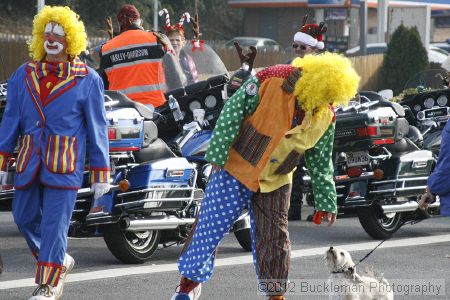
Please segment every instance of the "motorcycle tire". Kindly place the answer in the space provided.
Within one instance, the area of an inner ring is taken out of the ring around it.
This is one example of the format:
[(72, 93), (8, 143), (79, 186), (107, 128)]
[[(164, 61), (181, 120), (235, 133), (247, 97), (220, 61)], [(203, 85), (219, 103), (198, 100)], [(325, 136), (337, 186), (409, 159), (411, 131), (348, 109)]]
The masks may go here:
[(403, 213), (396, 213), (391, 217), (384, 215), (381, 219), (379, 214), (375, 206), (369, 206), (371, 207), (360, 208), (357, 212), (360, 223), (368, 235), (375, 239), (385, 239), (390, 237), (394, 233), (401, 227), (404, 215)]
[(117, 223), (115, 224), (106, 225), (102, 227), (102, 231), (105, 243), (112, 254), (120, 261), (126, 264), (141, 264), (149, 260), (158, 246), (160, 240), (161, 234), (159, 230), (151, 230), (143, 232), (134, 232), (122, 230)]
[(234, 232), (234, 234), (238, 242), (243, 249), (247, 252), (253, 251), (252, 250), (252, 249), (251, 228), (246, 228)]

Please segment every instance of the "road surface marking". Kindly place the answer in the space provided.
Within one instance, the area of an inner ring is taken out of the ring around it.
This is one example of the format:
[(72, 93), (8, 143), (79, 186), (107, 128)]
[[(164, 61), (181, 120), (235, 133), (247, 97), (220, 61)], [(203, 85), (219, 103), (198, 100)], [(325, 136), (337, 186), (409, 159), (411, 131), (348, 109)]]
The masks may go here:
[[(148, 274), (178, 271), (176, 262), (170, 264), (154, 265), (150, 265), (135, 267), (128, 267), (86, 272), (72, 273), (68, 276), (66, 283), (88, 281), (126, 276)], [(392, 248), (412, 246), (425, 245), (436, 243), (450, 242), (450, 234), (446, 235), (389, 240), (383, 243), (379, 248)], [(233, 257), (217, 259), (215, 263), (215, 267), (249, 264), (253, 262), (252, 256), (250, 255), (235, 256)], [(35, 286), (34, 278), (27, 278), (0, 282), (0, 290), (10, 289)], [(292, 259), (303, 257), (307, 257), (323, 255), (329, 246), (321, 247), (306, 249), (294, 250), (291, 254)], [(358, 243), (342, 245), (333, 245), (333, 246), (346, 249), (348, 251), (358, 251), (371, 250), (380, 243), (378, 240), (372, 242)]]

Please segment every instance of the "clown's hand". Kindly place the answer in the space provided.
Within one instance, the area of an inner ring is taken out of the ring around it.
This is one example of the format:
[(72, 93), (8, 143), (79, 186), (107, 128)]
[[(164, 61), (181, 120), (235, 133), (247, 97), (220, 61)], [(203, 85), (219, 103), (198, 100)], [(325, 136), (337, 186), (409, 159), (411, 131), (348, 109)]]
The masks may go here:
[(109, 183), (93, 183), (91, 186), (91, 192), (95, 193), (94, 194), (94, 198), (95, 200), (99, 198), (103, 195), (107, 193), (110, 189), (110, 187)]

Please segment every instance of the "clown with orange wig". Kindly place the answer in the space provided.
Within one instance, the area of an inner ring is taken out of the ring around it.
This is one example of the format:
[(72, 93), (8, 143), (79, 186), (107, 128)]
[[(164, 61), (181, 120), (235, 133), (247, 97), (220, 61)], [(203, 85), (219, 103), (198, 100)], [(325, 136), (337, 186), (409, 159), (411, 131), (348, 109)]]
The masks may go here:
[[(34, 17), (32, 38), (29, 44), (29, 52), (33, 60), (19, 67), (12, 75), (8, 83), (7, 103), (0, 129), (0, 179), (5, 176), (8, 163), (18, 145), (14, 183), (15, 191), (13, 206), (14, 220), (37, 261), (37, 270), (35, 279), (37, 286), (29, 300), (52, 300), (61, 298), (64, 281), (74, 265), (74, 259), (66, 253), (67, 247), (67, 233), (78, 190), (82, 183), (86, 152), (88, 150), (91, 184), (95, 199), (109, 191), (109, 165), (107, 127), (104, 107), (103, 82), (96, 72), (85, 65), (77, 56), (86, 48), (86, 35), (83, 23), (79, 19), (78, 15), (67, 7), (46, 6)], [(87, 137), (90, 141), (89, 147), (86, 146)]]

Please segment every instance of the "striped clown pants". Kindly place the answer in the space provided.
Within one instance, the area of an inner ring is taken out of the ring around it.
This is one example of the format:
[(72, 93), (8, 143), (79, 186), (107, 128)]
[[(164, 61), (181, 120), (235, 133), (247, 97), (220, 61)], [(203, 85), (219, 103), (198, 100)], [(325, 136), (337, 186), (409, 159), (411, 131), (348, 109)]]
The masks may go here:
[[(286, 185), (270, 193), (254, 193), (232, 176), (225, 169), (211, 175), (196, 224), (192, 230), (189, 238), (186, 243), (178, 262), (178, 267), (181, 275), (195, 282), (204, 282), (210, 279), (213, 273), (215, 254), (219, 243), (230, 230), (234, 222), (240, 215), (244, 207), (248, 207), (251, 220), (252, 250), (254, 266), (258, 280), (269, 282), (273, 280), (287, 282), (290, 262), (290, 243), (288, 229), (288, 214), (291, 185)], [(284, 287), (277, 287), (276, 292), (269, 295), (284, 294)]]
[(16, 190), (13, 202), (13, 214), (14, 220), (25, 239), (31, 251), (37, 260), (37, 270), (35, 280), (38, 285), (47, 284), (53, 286), (57, 285), (62, 271), (64, 258), (67, 247), (67, 237), (72, 213), (76, 200), (77, 190), (72, 190), (57, 188), (50, 188), (42, 185), (36, 179), (29, 188), (22, 190)]

